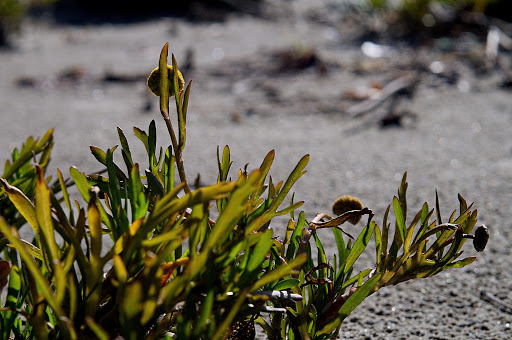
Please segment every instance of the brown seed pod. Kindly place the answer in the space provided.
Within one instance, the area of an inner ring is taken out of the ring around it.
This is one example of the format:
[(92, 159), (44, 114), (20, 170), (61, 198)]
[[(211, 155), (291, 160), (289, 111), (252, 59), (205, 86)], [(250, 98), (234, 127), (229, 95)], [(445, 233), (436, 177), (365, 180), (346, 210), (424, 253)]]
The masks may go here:
[(484, 250), (488, 241), (489, 237), (489, 233), (487, 227), (484, 225), (480, 225), (475, 231), (475, 235), (473, 239), (473, 244), (476, 251), (480, 252)]
[[(158, 66), (151, 73), (147, 80), (147, 84), (150, 91), (157, 96), (160, 96), (160, 71)], [(174, 73), (172, 65), (167, 65), (168, 71), (169, 87), (169, 91), (170, 97), (174, 96), (175, 94), (173, 82), (174, 82)], [(178, 83), (179, 91), (182, 91), (184, 87), (184, 79), (182, 74), (178, 69)]]
[[(333, 213), (337, 216), (341, 215), (346, 212), (354, 210), (359, 210), (363, 209), (363, 205), (361, 201), (356, 197), (349, 195), (345, 195), (338, 198), (333, 204), (332, 209)], [(351, 217), (348, 221), (353, 224), (357, 224), (361, 219), (361, 215)]]

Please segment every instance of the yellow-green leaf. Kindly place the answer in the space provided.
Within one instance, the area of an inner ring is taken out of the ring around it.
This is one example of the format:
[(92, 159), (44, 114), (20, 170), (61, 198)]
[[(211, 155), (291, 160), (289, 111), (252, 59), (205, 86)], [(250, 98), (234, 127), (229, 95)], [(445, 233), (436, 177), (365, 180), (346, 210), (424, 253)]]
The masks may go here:
[[(47, 185), (41, 168), (37, 166), (38, 179), (37, 180), (35, 192), (35, 204), (36, 216), (41, 233), (43, 237), (42, 248), (43, 254), (49, 252), (50, 258), (51, 261), (60, 259), (60, 251), (55, 240), (54, 228), (51, 213), (51, 209), (50, 190)], [(51, 267), (53, 262), (49, 263)]]
[(22, 191), (15, 187), (10, 185), (4, 178), (1, 178), (0, 181), (9, 198), (16, 208), (29, 224), (38, 235), (39, 233), (39, 225), (37, 221), (35, 206)]
[(397, 226), (399, 233), (400, 234), (402, 243), (405, 241), (406, 235), (406, 227), (401, 205), (400, 206), (399, 198), (395, 196), (393, 199), (393, 206), (395, 214)]

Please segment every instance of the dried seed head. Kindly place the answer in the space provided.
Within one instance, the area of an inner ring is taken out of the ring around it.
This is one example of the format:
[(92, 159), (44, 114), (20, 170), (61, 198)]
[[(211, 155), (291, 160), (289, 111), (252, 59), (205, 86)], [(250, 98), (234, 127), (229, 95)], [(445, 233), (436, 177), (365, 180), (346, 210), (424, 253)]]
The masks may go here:
[[(147, 84), (150, 91), (157, 96), (160, 96), (160, 71), (158, 66), (151, 73), (147, 80)], [(170, 97), (174, 96), (175, 94), (173, 82), (174, 82), (174, 73), (172, 65), (167, 65), (168, 72), (169, 86), (169, 91)], [(178, 83), (179, 91), (182, 91), (184, 87), (184, 79), (182, 74), (178, 69)]]
[(480, 252), (484, 250), (488, 241), (489, 237), (489, 233), (487, 228), (485, 225), (481, 225), (476, 229), (474, 238), (473, 239), (473, 244), (476, 251)]
[[(353, 196), (349, 195), (345, 195), (338, 198), (333, 204), (332, 209), (333, 213), (337, 216), (341, 215), (346, 212), (354, 210), (359, 210), (363, 209), (363, 205), (361, 201), (357, 198)], [(361, 220), (361, 215), (350, 218), (349, 223), (356, 224)]]

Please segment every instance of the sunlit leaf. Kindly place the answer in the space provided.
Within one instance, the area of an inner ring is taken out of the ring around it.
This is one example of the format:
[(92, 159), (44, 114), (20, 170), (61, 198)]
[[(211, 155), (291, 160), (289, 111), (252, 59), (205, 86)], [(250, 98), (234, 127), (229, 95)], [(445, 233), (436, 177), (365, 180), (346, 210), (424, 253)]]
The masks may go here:
[(1, 178), (0, 181), (9, 198), (16, 208), (38, 235), (39, 231), (39, 225), (37, 219), (36, 211), (34, 205), (29, 199), (22, 191), (15, 187), (10, 185), (5, 179)]
[(348, 287), (354, 284), (370, 274), (372, 270), (373, 269), (367, 269), (363, 271), (362, 271), (356, 275), (346, 281), (345, 281), (340, 290), (343, 291)]
[[(39, 260), (44, 261), (44, 256), (40, 249), (29, 242), (25, 240), (21, 239), (19, 240), (24, 243), (26, 245), (27, 249), (33, 257)], [(13, 247), (12, 243), (7, 246)]]
[(389, 229), (390, 227), (388, 223), (387, 224), (387, 219), (389, 215), (390, 210), (390, 206), (388, 206), (384, 214), (383, 220), (382, 231), (382, 249), (384, 253), (388, 253), (388, 241)]
[[(89, 203), (91, 199), (91, 190), (92, 188), (85, 175), (79, 172), (75, 167), (70, 167), (70, 174), (74, 181), (80, 193), (86, 202)], [(98, 203), (98, 208), (100, 211), (103, 223), (105, 223), (110, 230), (112, 230), (113, 223), (112, 216), (108, 215), (102, 206)]]
[(476, 258), (477, 257), (469, 257), (462, 260), (457, 261), (444, 266), (443, 269), (447, 269), (462, 268), (472, 263), (473, 263)]
[(146, 149), (146, 151), (149, 155), (149, 140), (148, 136), (145, 131), (137, 127), (134, 127), (133, 130), (135, 135), (144, 145)]
[(376, 283), (380, 280), (381, 274), (375, 274), (372, 278), (367, 280), (363, 285), (357, 289), (357, 291), (348, 298), (339, 310), (335, 318), (328, 322), (319, 332), (321, 334), (328, 334), (332, 332), (336, 329), (338, 324), (346, 318), (370, 293)]
[(166, 43), (162, 49), (160, 56), (159, 63), (160, 78), (159, 81), (160, 94), (165, 94), (160, 96), (160, 109), (162, 113), (168, 115), (169, 107), (169, 82), (167, 65), (168, 49), (168, 43)]
[(407, 179), (407, 172), (405, 172), (401, 181), (400, 187), (398, 191), (398, 197), (402, 211), (402, 215), (405, 222), (407, 219), (407, 205), (406, 194), (408, 186)]
[(183, 151), (185, 145), (186, 139), (186, 123), (185, 116), (183, 112), (182, 99), (181, 94), (179, 91), (181, 87), (180, 86), (179, 71), (177, 62), (173, 53), (171, 57), (172, 61), (173, 78), (172, 79), (173, 83), (173, 87), (176, 93), (175, 98), (176, 108), (178, 119), (179, 139), (178, 143), (180, 151)]
[(2, 175), (3, 178), (9, 178), (16, 172), (24, 165), (31, 160), (34, 154), (38, 154), (46, 148), (49, 147), (52, 142), (53, 138), (53, 129), (51, 129), (46, 132), (44, 136), (39, 140), (34, 141), (33, 137), (29, 137), (26, 141), (22, 150), (13, 162), (7, 166), (5, 166), (4, 171)]
[(299, 280), (295, 279), (287, 279), (285, 280), (279, 281), (274, 287), (273, 285), (273, 289), (278, 291), (282, 290), (286, 290), (291, 288), (294, 287), (299, 286)]
[(295, 254), (299, 247), (300, 240), (302, 232), (302, 229), (306, 222), (305, 219), (305, 212), (301, 211), (296, 225), (291, 235), (290, 236), (289, 242), (286, 253), (286, 258), (289, 260), (293, 258)]
[(182, 102), (182, 107), (184, 120), (186, 121), (188, 109), (188, 104), (190, 91), (192, 83), (192, 80), (190, 80), (185, 90)]
[[(15, 319), (17, 318), (17, 314), (15, 311), (16, 308), (19, 308), (18, 304), (19, 304), (18, 300), (21, 292), (22, 286), (22, 281), (21, 277), (23, 274), (21, 270), (18, 266), (13, 265), (7, 274), (9, 278), (7, 291), (7, 295), (5, 299), (5, 303), (4, 307), (8, 308), (8, 310), (3, 311), (0, 316), (0, 325), (3, 325), (2, 329), (0, 329), (0, 335), (3, 335), (7, 340), (11, 334), (11, 329), (15, 327)], [(7, 276), (4, 277), (7, 279)]]
[(289, 192), (292, 187), (299, 178), (307, 172), (302, 170), (306, 167), (309, 161), (309, 155), (303, 156), (289, 176), (286, 181), (279, 193), (274, 203), (276, 210), (284, 200), (286, 196)]
[(393, 205), (396, 221), (396, 225), (400, 235), (402, 244), (405, 240), (406, 234), (406, 227), (404, 217), (400, 203), (398, 198), (395, 196), (393, 199)]
[(339, 260), (339, 265), (337, 269), (343, 269), (345, 265), (346, 261), (346, 250), (345, 243), (343, 238), (343, 234), (341, 230), (337, 228), (332, 228), (332, 231), (334, 235), (338, 252)]
[(70, 214), (70, 220), (73, 220), (73, 212), (69, 196), (64, 179), (60, 170), (61, 169), (57, 169), (58, 176), (60, 187), (61, 185), (61, 190), (63, 194), (63, 197)]
[(271, 229), (269, 229), (262, 233), (258, 242), (252, 251), (246, 269), (247, 271), (251, 272), (261, 267), (261, 264), (264, 260), (269, 252), (270, 248), (272, 245), (272, 237), (273, 233)]
[(346, 273), (350, 270), (356, 261), (367, 246), (372, 235), (376, 224), (372, 221), (362, 230), (355, 242), (347, 258), (343, 272)]
[(382, 240), (380, 228), (376, 223), (375, 228), (375, 238), (376, 258), (376, 264), (379, 265), (384, 254), (382, 254)]
[(133, 162), (132, 157), (128, 143), (125, 135), (121, 128), (117, 127), (118, 134), (120, 141), (122, 149), (122, 153), (123, 159), (124, 160), (128, 171), (133, 167)]
[(306, 254), (300, 254), (295, 258), (287, 264), (282, 265), (270, 272), (264, 275), (252, 285), (251, 290), (252, 292), (263, 286), (272, 282), (274, 282), (285, 276), (290, 274), (293, 269), (303, 264), (306, 260)]
[(17, 250), (21, 258), (24, 262), (31, 274), (38, 283), (38, 288), (50, 306), (54, 309), (55, 313), (59, 316), (63, 315), (61, 307), (56, 301), (46, 279), (40, 269), (38, 265), (25, 247), (15, 229), (11, 229), (9, 225), (6, 223), (4, 218), (0, 216), (0, 231), (13, 245)]

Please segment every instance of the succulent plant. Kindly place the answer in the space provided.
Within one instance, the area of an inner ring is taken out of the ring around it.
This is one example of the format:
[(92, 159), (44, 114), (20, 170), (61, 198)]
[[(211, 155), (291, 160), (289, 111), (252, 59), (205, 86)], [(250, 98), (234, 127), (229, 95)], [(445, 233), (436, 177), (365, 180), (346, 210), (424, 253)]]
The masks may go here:
[[(257, 323), (271, 339), (335, 339), (344, 320), (363, 300), (383, 287), (413, 279), (433, 276), (444, 270), (463, 267), (473, 262), (474, 257), (459, 260), (465, 240), (472, 237), (476, 251), (483, 251), (489, 238), (487, 227), (481, 225), (472, 236), (478, 213), (459, 195), (459, 213), (453, 211), (447, 223), (442, 221), (437, 194), (435, 210), (426, 203), (407, 225), (406, 174), (392, 203), (395, 219), (393, 237), (388, 219), (391, 206), (386, 210), (381, 228), (373, 221), (374, 213), (353, 196), (341, 196), (333, 205), (334, 217), (322, 212), (308, 221), (304, 212), (295, 213), (304, 202), (289, 198), (292, 187), (305, 173), (309, 155), (302, 157), (286, 179), (276, 183), (269, 174), (275, 155), (272, 149), (253, 172), (240, 169), (231, 181), (229, 173), (232, 164), (229, 146), (217, 151), (218, 174), (216, 183), (192, 189), (187, 180), (183, 155), (186, 139), (186, 122), (190, 84), (186, 88), (173, 55), (172, 66), (167, 65), (168, 44), (161, 51), (158, 71), (153, 71), (148, 81), (149, 88), (160, 97), (160, 110), (172, 142), (167, 148), (157, 147), (156, 121), (152, 121), (147, 132), (136, 127), (132, 131), (146, 148), (148, 165), (144, 173), (134, 160), (124, 131), (117, 129), (120, 145), (104, 150), (95, 146), (89, 147), (93, 155), (107, 170), (87, 175), (72, 167), (69, 171), (72, 180), (65, 180), (59, 169), (54, 184), (45, 175), (53, 143), (51, 129), (40, 139), (28, 138), (22, 148), (13, 152), (11, 161), (7, 162), (1, 179), (0, 256), (0, 288), (8, 287), (0, 312), (0, 338), (47, 339), (161, 339), (253, 339)], [(375, 242), (376, 266), (354, 273), (354, 266), (373, 238)], [(318, 229), (331, 229), (338, 253), (329, 259), (318, 233)], [(345, 222), (356, 223), (367, 216), (366, 224), (356, 238), (347, 238), (341, 227)], [(279, 238), (270, 226), (273, 218), (289, 214), (286, 233)], [(169, 99), (174, 94), (178, 130), (170, 121)], [(74, 184), (84, 201), (72, 203), (67, 188)], [(25, 224), (33, 229), (33, 239), (22, 239), (17, 230)], [(122, 162), (115, 163), (115, 152), (121, 153)]]

